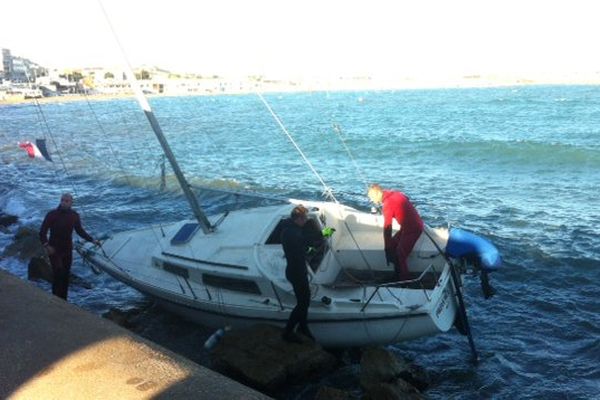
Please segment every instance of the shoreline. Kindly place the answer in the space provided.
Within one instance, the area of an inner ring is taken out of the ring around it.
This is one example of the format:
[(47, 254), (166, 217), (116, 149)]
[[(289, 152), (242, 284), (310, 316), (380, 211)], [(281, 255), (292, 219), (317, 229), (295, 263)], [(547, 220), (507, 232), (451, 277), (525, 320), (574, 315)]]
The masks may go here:
[[(486, 77), (477, 75), (460, 77), (456, 79), (418, 79), (408, 78), (393, 81), (385, 80), (374, 80), (363, 78), (341, 80), (334, 83), (314, 82), (316, 83), (274, 82), (257, 87), (252, 90), (248, 89), (217, 91), (212, 90), (191, 92), (151, 94), (147, 94), (147, 98), (164, 97), (219, 96), (226, 95), (242, 95), (256, 93), (294, 93), (327, 92), (335, 91), (344, 92), (378, 91), (425, 90), (494, 88), (533, 86), (600, 86), (600, 72), (576, 77), (561, 77), (551, 76), (532, 79), (524, 77), (496, 76)], [(34, 103), (47, 104), (81, 101), (105, 101), (123, 99), (135, 99), (133, 92), (121, 92), (119, 93), (80, 94), (67, 94), (58, 96), (35, 98), (24, 98), (20, 96), (13, 96), (5, 98), (0, 98), (0, 107), (5, 106)]]

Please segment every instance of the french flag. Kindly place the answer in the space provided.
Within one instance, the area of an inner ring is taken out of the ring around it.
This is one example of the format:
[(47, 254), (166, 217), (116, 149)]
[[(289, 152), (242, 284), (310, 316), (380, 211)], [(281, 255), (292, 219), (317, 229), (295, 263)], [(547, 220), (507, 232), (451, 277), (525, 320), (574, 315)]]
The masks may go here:
[(31, 158), (43, 158), (48, 161), (52, 161), (52, 160), (47, 150), (45, 139), (37, 139), (35, 144), (29, 141), (21, 142), (18, 143), (19, 147), (27, 151), (28, 156)]

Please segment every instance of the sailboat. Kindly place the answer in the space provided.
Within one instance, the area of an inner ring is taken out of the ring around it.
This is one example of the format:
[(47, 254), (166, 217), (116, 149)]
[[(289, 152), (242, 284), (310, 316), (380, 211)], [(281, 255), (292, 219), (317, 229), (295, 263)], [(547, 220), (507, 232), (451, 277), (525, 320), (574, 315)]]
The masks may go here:
[[(75, 243), (77, 251), (94, 266), (156, 300), (160, 305), (204, 326), (242, 328), (261, 322), (283, 327), (297, 302), (292, 287), (285, 277), (286, 263), (280, 239), (281, 230), (294, 206), (301, 204), (309, 210), (309, 225), (320, 231), (330, 233), (310, 258), (308, 266), (311, 297), (307, 321), (317, 342), (326, 347), (343, 347), (390, 344), (448, 331), (455, 324), (468, 334), (472, 352), (476, 355), (467, 320), (461, 289), (463, 268), (467, 262), (478, 269), (487, 284), (487, 273), (500, 267), (501, 259), (496, 248), (486, 240), (462, 230), (426, 227), (408, 259), (410, 279), (399, 281), (385, 259), (382, 216), (343, 205), (336, 200), (320, 201), (289, 199), (284, 203), (228, 212), (208, 217), (198, 203), (132, 71), (127, 69), (138, 102), (145, 113), (194, 215), (193, 219), (112, 234), (98, 247), (90, 243)], [(266, 106), (284, 131), (285, 127), (265, 101)]]
[(204, 326), (243, 328), (260, 322), (283, 326), (296, 302), (292, 287), (285, 277), (285, 259), (279, 237), (282, 225), (295, 205), (302, 204), (309, 209), (310, 221), (319, 228), (335, 230), (308, 266), (311, 294), (308, 322), (317, 342), (326, 347), (345, 347), (395, 343), (447, 331), (454, 325), (459, 309), (450, 264), (441, 249), (447, 248), (451, 233), (447, 228), (427, 228), (416, 244), (408, 260), (412, 276), (409, 280), (397, 281), (392, 267), (387, 266), (383, 249), (382, 216), (368, 213), (333, 202), (291, 200), (288, 204), (259, 207), (215, 216), (219, 224), (203, 232), (198, 221), (190, 220), (114, 234), (103, 243), (101, 248), (81, 243), (77, 247), (83, 257), (115, 278), (151, 297), (166, 308)]
[(391, 266), (386, 263), (383, 239), (383, 216), (359, 210), (334, 201), (320, 201), (289, 199), (285, 203), (229, 212), (209, 217), (205, 215), (180, 168), (145, 97), (138, 92), (138, 98), (188, 200), (196, 218), (112, 234), (98, 247), (89, 243), (76, 243), (76, 250), (91, 264), (154, 299), (164, 307), (204, 326), (242, 328), (261, 322), (283, 327), (296, 303), (292, 287), (285, 277), (285, 260), (280, 238), (282, 226), (296, 205), (303, 204), (309, 211), (310, 225), (321, 231), (333, 232), (310, 258), (308, 269), (311, 293), (308, 322), (317, 342), (326, 347), (342, 347), (390, 344), (448, 331), (457, 321), (463, 330), (467, 322), (461, 291), (461, 275), (468, 260), (484, 275), (500, 266), (501, 260), (497, 249), (484, 238), (456, 229), (426, 227), (408, 259), (411, 276), (408, 280), (398, 281)]

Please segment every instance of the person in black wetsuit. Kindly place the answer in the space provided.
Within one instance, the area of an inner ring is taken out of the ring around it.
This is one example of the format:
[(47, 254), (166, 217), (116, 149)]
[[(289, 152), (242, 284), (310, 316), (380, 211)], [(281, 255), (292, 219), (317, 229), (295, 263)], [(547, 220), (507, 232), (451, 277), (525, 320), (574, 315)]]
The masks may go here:
[(308, 310), (310, 302), (310, 290), (308, 280), (308, 276), (306, 259), (307, 241), (303, 229), (308, 219), (308, 211), (303, 205), (298, 205), (291, 212), (290, 219), (286, 221), (286, 225), (282, 228), (281, 241), (287, 262), (286, 271), (286, 277), (292, 285), (297, 303), (290, 315), (282, 336), (285, 341), (300, 343), (302, 340), (293, 332), (298, 325), (298, 331), (313, 341), (314, 338), (308, 327), (307, 320)]
[(323, 259), (327, 243), (324, 237), (321, 229), (316, 219), (308, 218), (306, 224), (302, 227), (302, 231), (307, 247), (306, 256), (306, 260), (308, 264), (315, 273), (319, 266), (319, 265)]
[[(72, 233), (74, 229), (79, 236), (88, 241), (100, 245), (99, 241), (93, 239), (82, 227), (80, 218), (78, 213), (71, 209), (73, 198), (70, 193), (64, 193), (61, 197), (60, 204), (57, 208), (48, 212), (41, 226), (39, 234), (40, 240), (48, 255), (52, 267), (53, 273), (52, 293), (57, 296), (66, 300), (67, 296), (70, 270), (72, 262)], [(46, 237), (50, 230), (50, 238)]]

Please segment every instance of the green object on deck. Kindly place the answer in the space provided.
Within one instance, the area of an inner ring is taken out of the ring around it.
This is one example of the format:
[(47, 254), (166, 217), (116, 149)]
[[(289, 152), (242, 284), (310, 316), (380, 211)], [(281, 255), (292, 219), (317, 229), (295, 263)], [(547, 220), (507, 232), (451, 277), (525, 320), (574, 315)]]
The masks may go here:
[(327, 238), (332, 236), (335, 231), (336, 231), (335, 229), (330, 227), (327, 227), (322, 230), (322, 235)]

